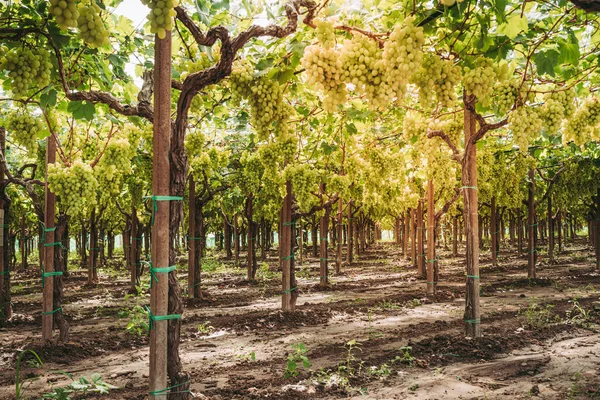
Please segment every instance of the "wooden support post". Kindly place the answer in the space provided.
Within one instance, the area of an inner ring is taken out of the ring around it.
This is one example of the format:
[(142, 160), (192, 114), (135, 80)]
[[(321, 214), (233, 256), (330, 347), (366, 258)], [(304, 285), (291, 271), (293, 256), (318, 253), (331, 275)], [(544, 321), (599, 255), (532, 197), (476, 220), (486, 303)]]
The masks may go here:
[(499, 231), (498, 227), (499, 225), (497, 221), (496, 198), (494, 195), (491, 200), (491, 219), (490, 223), (491, 239), (491, 245), (492, 265), (497, 265), (498, 241), (498, 235)]
[[(9, 258), (8, 223), (8, 208), (9, 206), (6, 195), (6, 187), (4, 165), (0, 166), (0, 185), (3, 191), (2, 196), (0, 196), (0, 314), (2, 315), (0, 319), (0, 325), (5, 321), (12, 317), (12, 309), (10, 287), (10, 270), (8, 262)], [(6, 140), (6, 131), (4, 127), (0, 127), (0, 151), (5, 156)], [(51, 336), (52, 323), (50, 320), (50, 334)], [(52, 299), (50, 299), (50, 307), (52, 307)]]
[(529, 182), (528, 183), (528, 218), (527, 222), (528, 240), (528, 279), (536, 279), (536, 272), (535, 263), (536, 259), (535, 254), (537, 250), (535, 247), (535, 194), (535, 182), (534, 184), (535, 173), (535, 169), (530, 169), (528, 173)]
[(548, 219), (548, 241), (549, 251), (548, 249), (549, 263), (550, 265), (554, 264), (554, 250), (555, 244), (554, 225), (554, 221), (552, 211), (552, 195), (548, 195), (548, 211), (547, 209), (548, 216), (547, 221)]
[(136, 287), (138, 283), (138, 274), (137, 274), (139, 262), (138, 241), (141, 240), (141, 235), (139, 231), (139, 227), (136, 208), (132, 198), (131, 217), (130, 242), (129, 249), (130, 277), (130, 281), (131, 291), (136, 292)]
[(350, 200), (348, 204), (348, 223), (347, 246), (347, 255), (348, 265), (353, 264), (354, 247), (353, 249), (354, 241), (354, 227), (355, 227), (353, 215), (353, 211), (352, 200)]
[(320, 255), (319, 253), (320, 261), (320, 285), (325, 286), (329, 284), (328, 275), (328, 225), (329, 221), (330, 207), (326, 207), (323, 215), (320, 219), (320, 226), (319, 224), (320, 232)]
[(294, 256), (293, 245), (293, 238), (292, 233), (294, 228), (292, 218), (292, 192), (291, 183), (289, 180), (286, 184), (286, 195), (284, 199), (281, 214), (281, 234), (280, 241), (282, 272), (282, 310), (291, 312), (295, 310), (295, 295), (294, 291), (296, 290), (294, 276), (292, 269)]
[(342, 272), (343, 250), (342, 245), (343, 247), (343, 242), (342, 238), (343, 234), (343, 202), (341, 198), (338, 201), (337, 227), (337, 245), (336, 268), (336, 274), (340, 274)]
[(195, 240), (196, 228), (196, 205), (195, 182), (193, 176), (189, 175), (189, 197), (188, 201), (189, 209), (188, 222), (189, 220), (188, 233), (188, 297), (192, 300), (195, 296), (195, 270), (196, 260), (195, 260), (197, 241)]
[(476, 143), (472, 141), (477, 128), (475, 115), (470, 111), (468, 106), (475, 107), (475, 97), (464, 94), (464, 101), (465, 105), (464, 114), (465, 152), (463, 160), (462, 175), (466, 245), (466, 273), (467, 271), (465, 310), (464, 318), (465, 322), (465, 330), (467, 337), (481, 337), (479, 286), (480, 288), (479, 269), (479, 238), (478, 203)]
[(424, 229), (423, 206), (423, 200), (419, 199), (418, 203), (417, 212), (417, 224), (416, 228), (417, 242), (417, 254), (416, 256), (418, 272), (418, 276), (425, 279), (426, 275), (424, 261), (425, 254), (424, 253)]
[(428, 231), (427, 238), (427, 265), (426, 269), (427, 287), (427, 295), (435, 295), (436, 284), (434, 274), (434, 269), (436, 261), (435, 258), (435, 216), (434, 193), (434, 186), (433, 179), (429, 179), (428, 183), (427, 198), (427, 214), (428, 222), (427, 227)]
[[(153, 148), (154, 149), (152, 179), (152, 190), (153, 196), (170, 196), (170, 163), (169, 158), (171, 135), (171, 32), (167, 31), (165, 39), (160, 39), (155, 35), (154, 110)], [(150, 341), (149, 389), (151, 394), (149, 398), (167, 400), (167, 336), (168, 320), (151, 320)], [(169, 267), (170, 223), (170, 201), (159, 201), (154, 197), (152, 206), (154, 211), (151, 240), (151, 256), (153, 268), (165, 268)], [(157, 273), (151, 289), (150, 309), (152, 316), (159, 318), (168, 314), (169, 279), (167, 273)]]
[(404, 220), (404, 224), (403, 229), (404, 227), (403, 239), (402, 243), (403, 249), (403, 254), (405, 258), (409, 258), (408, 249), (409, 242), (410, 238), (411, 214), (410, 209), (408, 209), (405, 214)]
[(596, 269), (600, 269), (600, 188), (598, 188), (596, 198), (596, 212), (594, 215), (595, 217), (593, 223), (595, 227), (595, 233), (594, 237), (595, 245)]
[[(55, 225), (55, 196), (50, 190), (47, 181), (47, 172), (46, 172), (44, 226), (45, 226), (45, 243), (43, 244), (44, 254), (43, 273), (47, 274), (54, 272), (54, 245), (48, 246), (45, 244), (53, 244), (55, 241), (55, 235), (54, 231)], [(53, 308), (54, 276), (47, 276), (42, 278), (44, 282), (43, 293), (42, 335), (42, 340), (45, 344), (52, 340), (53, 319), (54, 319)], [(46, 142), (47, 146), (46, 155), (46, 171), (50, 165), (56, 163), (56, 151), (57, 145), (54, 136), (52, 135), (47, 137)], [(0, 223), (4, 223), (4, 218), (3, 213), (0, 217)]]

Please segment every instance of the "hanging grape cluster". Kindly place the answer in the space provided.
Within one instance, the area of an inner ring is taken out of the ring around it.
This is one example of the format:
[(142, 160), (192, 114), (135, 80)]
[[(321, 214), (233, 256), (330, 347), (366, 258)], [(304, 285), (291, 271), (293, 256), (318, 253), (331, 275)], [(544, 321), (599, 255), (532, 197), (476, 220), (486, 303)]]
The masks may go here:
[(420, 66), (423, 53), (424, 36), (423, 29), (414, 25), (414, 17), (407, 17), (402, 24), (394, 29), (384, 46), (383, 57), (387, 80), (394, 94), (399, 98), (403, 97), (406, 90), (406, 85), (412, 74), (416, 72)]
[(513, 108), (519, 97), (519, 89), (521, 85), (521, 81), (517, 80), (507, 80), (497, 84), (493, 92), (493, 107), (497, 115), (504, 115)]
[(389, 102), (391, 92), (389, 88), (385, 74), (386, 70), (382, 56), (383, 51), (378, 45), (378, 43), (365, 36), (357, 35), (350, 40), (346, 40), (342, 48), (340, 60), (342, 65), (342, 81), (350, 83), (354, 85), (357, 92), (365, 95), (373, 109), (383, 110)]
[(86, 4), (82, 3), (78, 6), (79, 16), (77, 19), (77, 24), (80, 31), (80, 35), (85, 42), (92, 48), (101, 47), (109, 43), (109, 34), (101, 18), (101, 9), (94, 1)]
[(65, 30), (71, 27), (76, 27), (79, 14), (76, 3), (76, 0), (50, 0), (50, 5), (49, 10), (50, 14), (54, 15), (56, 22), (60, 28)]
[(60, 198), (60, 203), (70, 215), (75, 215), (83, 212), (85, 207), (93, 207), (96, 203), (96, 191), (98, 188), (98, 183), (90, 166), (80, 161), (76, 161), (71, 166), (67, 167), (61, 166), (57, 164), (52, 164), (48, 166), (48, 182), (50, 190)]
[(443, 107), (452, 107), (456, 102), (457, 96), (455, 86), (461, 81), (461, 71), (459, 67), (454, 64), (452, 60), (444, 60), (436, 54), (426, 54), (423, 58), (417, 73), (413, 77), (412, 82), (416, 84), (419, 88), (419, 96), (422, 105), (427, 105), (433, 97)]
[(30, 152), (34, 151), (37, 147), (37, 139), (40, 133), (44, 128), (43, 124), (40, 120), (25, 112), (17, 112), (8, 117), (6, 123), (6, 129), (10, 134), (13, 142), (24, 147)]
[(442, 131), (451, 139), (454, 144), (458, 144), (462, 136), (464, 123), (461, 119), (454, 116), (450, 116), (449, 118), (435, 119), (430, 122), (428, 127), (428, 131)]
[(314, 203), (316, 198), (313, 193), (317, 192), (318, 186), (318, 176), (316, 173), (314, 168), (307, 164), (291, 164), (284, 170), (283, 177), (284, 181), (289, 181), (291, 184), (293, 193), (299, 208), (303, 211), (308, 211)]
[(50, 71), (52, 67), (49, 54), (46, 50), (38, 49), (33, 50), (23, 47), (17, 47), (5, 52), (0, 59), (0, 69), (8, 71), (8, 77), (11, 78), (10, 87), (15, 98), (25, 98), (30, 88), (41, 88), (49, 84), (50, 78)]
[(575, 112), (571, 118), (567, 120), (563, 128), (563, 143), (574, 142), (575, 144), (580, 146), (593, 139), (595, 134), (597, 125), (600, 123), (600, 101), (595, 97), (587, 98), (580, 108)]
[(157, 34), (160, 39), (165, 39), (167, 31), (171, 31), (173, 26), (173, 19), (176, 15), (174, 8), (179, 5), (179, 0), (142, 0), (142, 3), (146, 5), (150, 8), (150, 12), (148, 16), (151, 26), (151, 32)]
[(542, 127), (542, 120), (539, 115), (537, 110), (531, 107), (525, 106), (517, 108), (510, 113), (508, 119), (508, 123), (512, 132), (513, 139), (515, 143), (521, 151), (526, 151), (532, 139), (536, 137), (540, 134)]
[(251, 112), (252, 124), (258, 135), (261, 140), (267, 139), (271, 133), (277, 136), (286, 136), (288, 131), (287, 124), (289, 117), (293, 112), (292, 107), (283, 101), (283, 91), (279, 84), (276, 80), (270, 79), (264, 75), (253, 78), (250, 67), (245, 66), (234, 68), (231, 75), (231, 89), (235, 100), (239, 101), (243, 99), (247, 100), (250, 106)]
[(307, 47), (301, 62), (306, 71), (307, 79), (308, 84), (323, 92), (325, 96), (322, 100), (324, 109), (329, 112), (334, 112), (338, 105), (345, 102), (347, 95), (340, 54), (334, 47), (335, 43), (335, 36), (332, 24), (324, 21), (317, 22), (317, 36), (322, 42)]
[(468, 95), (474, 95), (482, 105), (487, 106), (489, 102), (490, 95), (492, 94), (494, 82), (496, 82), (497, 78), (492, 59), (486, 58), (477, 58), (474, 68), (465, 67), (463, 73), (463, 85)]
[(126, 139), (120, 139), (111, 142), (107, 145), (101, 158), (94, 171), (98, 183), (101, 190), (101, 201), (103, 202), (119, 194), (123, 188), (125, 175), (132, 173), (131, 160), (134, 154), (133, 148)]

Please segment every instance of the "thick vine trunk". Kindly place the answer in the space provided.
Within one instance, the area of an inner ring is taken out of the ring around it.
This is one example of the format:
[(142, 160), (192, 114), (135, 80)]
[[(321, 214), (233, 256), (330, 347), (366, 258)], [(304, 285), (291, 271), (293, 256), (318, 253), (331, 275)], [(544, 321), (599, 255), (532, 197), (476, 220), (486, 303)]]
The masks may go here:
[(286, 195), (283, 202), (280, 218), (281, 226), (280, 246), (281, 252), (282, 276), (282, 311), (289, 312), (295, 311), (297, 296), (298, 298), (297, 283), (295, 279), (294, 264), (295, 222), (292, 218), (292, 192), (291, 181), (286, 182)]
[(418, 276), (422, 278), (426, 278), (426, 273), (424, 263), (425, 252), (424, 251), (424, 238), (423, 201), (420, 199), (418, 203), (417, 212), (417, 225), (416, 229), (417, 237), (417, 260)]
[[(54, 256), (54, 270), (64, 274), (54, 277), (53, 294), (53, 310), (59, 310), (54, 313), (54, 323), (59, 331), (59, 342), (66, 343), (69, 338), (69, 324), (65, 318), (62, 307), (63, 291), (63, 275), (66, 275), (67, 269), (67, 257), (68, 251), (60, 245), (55, 249)], [(64, 244), (69, 240), (67, 227), (68, 217), (64, 214), (60, 214), (57, 221), (55, 236), (55, 241)]]
[(328, 285), (329, 281), (328, 276), (329, 272), (328, 257), (328, 231), (329, 219), (331, 208), (327, 206), (323, 215), (320, 219), (320, 225), (319, 223), (320, 231), (320, 285), (324, 286)]
[(410, 209), (408, 209), (405, 214), (404, 220), (404, 224), (403, 228), (404, 228), (402, 244), (402, 253), (405, 258), (409, 258), (408, 251), (409, 240), (410, 236), (411, 218), (411, 213)]
[(497, 266), (497, 257), (499, 248), (498, 241), (498, 235), (499, 231), (498, 226), (496, 204), (496, 198), (494, 195), (491, 200), (491, 219), (490, 223), (491, 239), (491, 247), (492, 265)]
[(427, 226), (428, 230), (427, 239), (427, 266), (426, 270), (427, 288), (427, 295), (434, 295), (436, 290), (436, 282), (434, 272), (436, 260), (435, 253), (435, 235), (434, 231), (435, 227), (435, 218), (434, 195), (434, 184), (432, 179), (428, 180), (427, 201), (427, 215), (428, 221)]
[(452, 256), (457, 258), (458, 254), (458, 218), (454, 216), (452, 224)]
[(96, 265), (98, 247), (97, 240), (96, 210), (94, 209), (91, 214), (90, 221), (90, 245), (88, 261), (88, 285), (98, 284), (97, 267), (97, 263)]
[[(55, 196), (49, 189), (47, 182), (45, 188), (45, 208), (44, 215), (45, 219), (44, 223), (45, 233), (44, 253), (44, 263), (42, 271), (46, 274), (50, 274), (54, 272), (54, 252), (55, 234), (54, 230), (55, 226), (55, 208), (56, 210)], [(54, 290), (54, 277), (46, 275), (42, 277), (44, 283), (43, 292), (42, 332), (42, 343), (49, 343), (52, 339), (52, 332), (54, 316), (54, 311), (53, 306), (54, 302), (53, 298)], [(48, 166), (56, 162), (56, 142), (52, 136), (48, 136), (46, 140), (47, 147), (46, 156), (46, 171), (48, 171)]]
[(347, 245), (347, 260), (349, 265), (353, 263), (354, 253), (353, 243), (354, 239), (354, 224), (353, 211), (352, 200), (350, 200), (348, 204), (348, 222)]
[(554, 221), (552, 211), (552, 197), (550, 194), (548, 197), (548, 208), (547, 212), (548, 216), (547, 221), (548, 219), (548, 251), (549, 263), (550, 265), (554, 264), (554, 250), (555, 244), (554, 225)]
[[(411, 221), (410, 225), (411, 229), (410, 235), (411, 239), (411, 259), (413, 267), (418, 268), (417, 253), (417, 223), (418, 218), (417, 217), (417, 213), (415, 209), (411, 209)], [(419, 270), (418, 273), (419, 276)]]
[(596, 268), (600, 270), (600, 189), (598, 187), (595, 201), (596, 205), (595, 219), (594, 223), (595, 229), (595, 246)]
[(254, 281), (256, 276), (257, 267), (256, 254), (256, 230), (255, 223), (253, 220), (253, 199), (251, 196), (246, 199), (246, 216), (248, 221), (247, 238), (248, 243), (247, 248), (247, 277), (248, 281)]
[(340, 274), (342, 272), (343, 250), (343, 242), (342, 238), (343, 234), (343, 202), (341, 198), (338, 201), (337, 227), (337, 245), (336, 268), (336, 274)]

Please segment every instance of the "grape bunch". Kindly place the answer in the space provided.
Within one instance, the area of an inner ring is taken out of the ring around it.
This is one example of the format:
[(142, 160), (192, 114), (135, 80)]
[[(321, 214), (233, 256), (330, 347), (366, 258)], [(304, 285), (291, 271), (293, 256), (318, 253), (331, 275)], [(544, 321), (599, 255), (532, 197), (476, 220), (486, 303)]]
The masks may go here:
[(314, 203), (316, 198), (313, 194), (318, 190), (318, 176), (313, 167), (307, 164), (291, 164), (286, 167), (283, 174), (284, 181), (289, 181), (292, 187), (292, 191), (300, 210), (303, 211), (308, 211)]
[(548, 99), (541, 108), (541, 116), (543, 121), (543, 125), (547, 132), (551, 134), (556, 134), (559, 130), (564, 119), (565, 109), (562, 103), (554, 99)]
[(468, 95), (474, 95), (482, 105), (486, 106), (489, 102), (490, 95), (492, 94), (494, 82), (496, 81), (497, 76), (491, 59), (481, 57), (476, 60), (475, 68), (464, 67), (463, 85)]
[(461, 81), (461, 71), (459, 67), (455, 65), (452, 60), (444, 60), (435, 54), (426, 54), (423, 58), (417, 73), (413, 76), (412, 80), (419, 88), (419, 96), (420, 100), (423, 105), (429, 104), (431, 98), (435, 97), (438, 103), (443, 107), (452, 107), (456, 102), (457, 97), (455, 86)]
[(382, 50), (379, 48), (378, 43), (365, 36), (360, 35), (356, 35), (350, 40), (346, 40), (341, 51), (340, 61), (342, 65), (342, 76), (341, 81), (353, 84), (357, 92), (365, 94), (366, 97), (373, 109), (383, 110), (390, 101), (390, 90), (385, 76), (386, 70), (382, 57)]
[(41, 88), (47, 85), (50, 81), (50, 71), (52, 67), (50, 60), (50, 55), (47, 51), (40, 49), (33, 50), (23, 47), (18, 47), (5, 52), (0, 59), (0, 69), (8, 71), (8, 76), (11, 80), (10, 85), (15, 98), (21, 98), (26, 97), (29, 89), (34, 87)]
[(587, 98), (580, 108), (575, 112), (571, 118), (567, 120), (563, 128), (563, 141), (565, 144), (571, 141), (580, 146), (591, 140), (600, 121), (600, 102), (596, 97)]
[(249, 67), (237, 67), (232, 71), (231, 78), (231, 89), (233, 93), (234, 99), (238, 101), (242, 99), (247, 100), (250, 106), (252, 124), (258, 135), (260, 140), (264, 140), (268, 138), (271, 133), (277, 136), (285, 136), (287, 133), (287, 122), (290, 116), (293, 112), (293, 108), (288, 104), (283, 101), (283, 90), (277, 81), (269, 78), (264, 75), (257, 77), (253, 77)]
[(84, 210), (86, 206), (91, 207), (96, 204), (96, 191), (98, 188), (98, 183), (90, 166), (79, 161), (75, 161), (71, 166), (67, 167), (61, 166), (57, 164), (52, 164), (48, 166), (48, 182), (50, 190), (59, 197), (61, 207), (71, 216), (80, 215)]
[(70, 27), (76, 27), (79, 14), (76, 3), (76, 0), (50, 0), (50, 4), (49, 11), (55, 18), (56, 22), (61, 29), (66, 30)]
[(94, 1), (87, 4), (81, 3), (78, 8), (79, 14), (77, 22), (81, 38), (92, 48), (101, 47), (109, 43), (109, 34), (101, 18), (101, 9)]
[(132, 173), (131, 160), (135, 153), (132, 147), (126, 139), (121, 139), (111, 142), (107, 145), (101, 158), (94, 171), (95, 176), (101, 193), (101, 201), (104, 203), (112, 198), (119, 195), (123, 188), (125, 181), (125, 175)]
[(462, 136), (464, 123), (458, 118), (454, 116), (449, 116), (451, 117), (440, 119), (435, 119), (430, 122), (428, 127), (428, 131), (442, 131), (451, 139), (454, 144), (458, 145)]
[(44, 127), (39, 118), (35, 118), (31, 115), (25, 112), (17, 112), (8, 117), (6, 123), (6, 129), (11, 135), (12, 140), (17, 144), (22, 146), (30, 152), (33, 152), (37, 147), (37, 138)]
[(346, 86), (343, 77), (343, 70), (339, 52), (334, 49), (315, 44), (307, 47), (301, 62), (306, 71), (307, 79), (307, 83), (315, 87), (324, 93), (323, 104), (324, 109), (328, 112), (334, 112), (338, 105), (344, 103), (347, 97)]
[(173, 19), (176, 15), (174, 8), (179, 5), (179, 0), (142, 0), (142, 3), (146, 5), (150, 8), (150, 12), (148, 16), (151, 26), (151, 32), (157, 34), (160, 39), (165, 39), (167, 31), (171, 31), (173, 26)]
[(526, 151), (532, 139), (533, 139), (540, 134), (542, 127), (542, 120), (539, 115), (537, 110), (527, 106), (523, 106), (517, 108), (510, 113), (508, 119), (508, 123), (512, 132), (514, 142), (518, 146), (521, 151)]
[(497, 115), (504, 115), (513, 108), (519, 97), (519, 89), (522, 83), (518, 80), (507, 80), (497, 84), (493, 92), (493, 107)]
[(323, 20), (317, 20), (316, 23), (316, 30), (315, 28), (317, 38), (322, 45), (326, 48), (333, 48), (335, 45), (335, 33), (333, 24), (331, 22)]
[(414, 25), (414, 17), (407, 17), (402, 24), (394, 29), (384, 46), (383, 55), (384, 65), (387, 71), (386, 76), (389, 84), (394, 94), (399, 98), (404, 96), (406, 90), (406, 86), (412, 74), (419, 68), (423, 52), (424, 37), (423, 28)]

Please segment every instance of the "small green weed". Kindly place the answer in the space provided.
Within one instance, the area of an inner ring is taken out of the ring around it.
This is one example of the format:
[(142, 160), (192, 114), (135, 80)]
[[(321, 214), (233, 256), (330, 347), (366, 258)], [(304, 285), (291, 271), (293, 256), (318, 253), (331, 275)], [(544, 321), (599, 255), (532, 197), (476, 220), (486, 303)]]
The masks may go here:
[(289, 378), (297, 376), (299, 373), (298, 368), (301, 366), (306, 369), (310, 368), (311, 365), (307, 356), (308, 351), (306, 347), (303, 343), (291, 344), (293, 351), (287, 355), (287, 359), (286, 368), (284, 372), (284, 377)]

